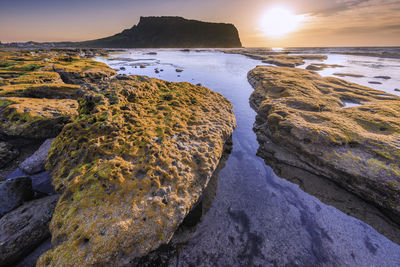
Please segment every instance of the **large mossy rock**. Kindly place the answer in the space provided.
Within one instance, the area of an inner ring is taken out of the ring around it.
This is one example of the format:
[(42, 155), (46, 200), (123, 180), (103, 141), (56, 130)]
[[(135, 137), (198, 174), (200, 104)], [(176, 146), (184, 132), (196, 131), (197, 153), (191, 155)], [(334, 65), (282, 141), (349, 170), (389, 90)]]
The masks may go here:
[(78, 103), (76, 100), (68, 99), (45, 99), (14, 97), (9, 97), (7, 98), (0, 98), (0, 133), (6, 136), (41, 139), (55, 137), (61, 131), (65, 124), (71, 122), (78, 114)]
[(259, 66), (248, 73), (249, 81), (255, 89), (250, 99), (251, 105), (258, 113), (254, 127), (260, 145), (259, 155), (265, 158), (273, 156), (284, 163), (305, 169), (313, 173), (330, 178), (361, 197), (389, 211), (397, 221), (400, 217), (400, 98), (393, 95), (331, 77), (324, 78), (315, 73), (300, 69)]
[(52, 172), (54, 187), (62, 195), (57, 205), (50, 227), (52, 234), (53, 249), (43, 255), (38, 261), (38, 266), (102, 266), (106, 265), (121, 266), (128, 265), (131, 260), (145, 255), (171, 239), (175, 231), (201, 195), (222, 156), (224, 143), (231, 135), (236, 124), (231, 104), (224, 97), (206, 88), (185, 83), (174, 83), (138, 76), (131, 76), (115, 79), (96, 90), (86, 92), (80, 100), (79, 118), (72, 123), (65, 126), (61, 133), (54, 141), (48, 157), (47, 169)]

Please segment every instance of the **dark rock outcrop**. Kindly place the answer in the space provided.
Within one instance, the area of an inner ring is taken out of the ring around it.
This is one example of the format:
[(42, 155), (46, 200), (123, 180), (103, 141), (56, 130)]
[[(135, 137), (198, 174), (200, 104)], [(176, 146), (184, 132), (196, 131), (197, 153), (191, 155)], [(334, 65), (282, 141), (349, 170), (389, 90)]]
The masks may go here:
[(191, 47), (214, 48), (230, 48), (242, 46), (240, 41), (238, 32), (234, 25), (222, 23), (212, 23), (193, 20), (189, 20), (179, 17), (141, 17), (139, 23), (130, 29), (127, 29), (113, 36), (85, 42), (75, 43), (78, 46), (94, 47), (115, 48), (180, 48)]
[(13, 264), (28, 254), (44, 241), (50, 237), (49, 224), (56, 204), (59, 196), (55, 195), (28, 202), (17, 209), (7, 214), (0, 219), (0, 266), (5, 266)]
[(0, 184), (0, 217), (16, 208), (21, 205), (25, 201), (32, 199), (34, 194), (33, 195), (32, 185), (31, 181), (29, 177), (20, 177), (12, 180), (6, 181)]
[(10, 144), (6, 142), (0, 142), (0, 168), (7, 164), (7, 163), (11, 161), (18, 156), (19, 152), (19, 151)]

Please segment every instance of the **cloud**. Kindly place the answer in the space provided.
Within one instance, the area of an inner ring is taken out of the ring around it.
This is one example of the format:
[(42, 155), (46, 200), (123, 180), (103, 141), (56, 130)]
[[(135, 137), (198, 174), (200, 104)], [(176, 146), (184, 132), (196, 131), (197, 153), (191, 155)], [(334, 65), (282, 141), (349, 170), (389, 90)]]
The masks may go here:
[(335, 15), (344, 11), (355, 10), (359, 8), (372, 7), (378, 7), (382, 8), (384, 6), (393, 5), (393, 4), (397, 5), (397, 8), (400, 9), (400, 2), (397, 0), (336, 0), (334, 1), (330, 0), (323, 3), (324, 7), (311, 11), (311, 14), (317, 16), (330, 16)]

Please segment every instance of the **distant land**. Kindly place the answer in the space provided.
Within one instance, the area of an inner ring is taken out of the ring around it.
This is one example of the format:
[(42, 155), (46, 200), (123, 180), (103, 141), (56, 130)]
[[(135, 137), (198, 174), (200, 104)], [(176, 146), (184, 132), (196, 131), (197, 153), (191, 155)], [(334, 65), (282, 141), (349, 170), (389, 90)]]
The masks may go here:
[(102, 48), (233, 48), (242, 47), (238, 31), (233, 24), (204, 22), (195, 20), (190, 20), (180, 17), (175, 17), (164, 16), (160, 17), (141, 17), (139, 23), (131, 28), (123, 30), (122, 32), (109, 37), (93, 40), (81, 42), (49, 42), (43, 43), (35, 42), (0, 44), (6, 47), (20, 47), (24, 48), (35, 47), (79, 47)]

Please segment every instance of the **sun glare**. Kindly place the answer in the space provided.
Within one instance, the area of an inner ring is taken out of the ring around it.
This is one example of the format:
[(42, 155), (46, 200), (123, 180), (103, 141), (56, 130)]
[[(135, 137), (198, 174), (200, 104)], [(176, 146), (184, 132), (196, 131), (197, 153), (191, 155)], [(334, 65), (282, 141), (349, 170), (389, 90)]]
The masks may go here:
[(266, 11), (266, 12), (261, 19), (260, 26), (261, 30), (269, 37), (274, 38), (279, 38), (284, 36), (294, 31), (299, 27), (300, 23), (306, 19), (306, 15), (296, 15), (290, 10), (286, 8), (282, 7), (275, 7)]

